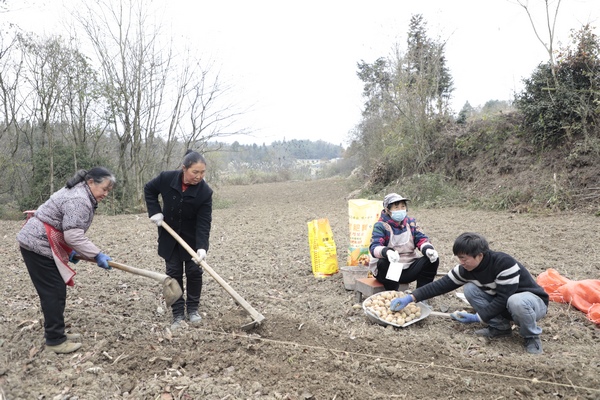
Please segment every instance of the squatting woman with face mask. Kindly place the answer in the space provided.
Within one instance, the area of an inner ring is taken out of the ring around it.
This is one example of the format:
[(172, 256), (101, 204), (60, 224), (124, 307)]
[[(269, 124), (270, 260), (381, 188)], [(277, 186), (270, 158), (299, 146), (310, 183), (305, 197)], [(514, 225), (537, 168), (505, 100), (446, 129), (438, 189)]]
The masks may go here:
[(408, 199), (396, 193), (390, 193), (384, 197), (382, 213), (379, 219), (374, 225), (370, 247), (370, 269), (374, 277), (383, 284), (386, 290), (398, 290), (400, 283), (406, 284), (416, 281), (417, 288), (433, 281), (436, 275), (439, 264), (438, 255), (426, 234), (420, 230), (415, 219), (407, 216), (408, 209), (407, 205)]

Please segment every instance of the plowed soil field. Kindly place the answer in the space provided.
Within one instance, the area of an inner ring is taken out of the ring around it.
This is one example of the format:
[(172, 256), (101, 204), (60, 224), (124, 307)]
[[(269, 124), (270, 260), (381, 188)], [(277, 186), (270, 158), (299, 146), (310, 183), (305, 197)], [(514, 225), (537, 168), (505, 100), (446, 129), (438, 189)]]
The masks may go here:
[[(12, 399), (295, 399), (600, 399), (600, 329), (580, 311), (566, 304), (551, 303), (548, 316), (541, 321), (544, 354), (535, 357), (524, 352), (520, 335), (493, 340), (476, 337), (472, 331), (480, 326), (466, 325), (433, 315), (403, 329), (371, 324), (355, 303), (355, 293), (345, 290), (341, 273), (322, 279), (312, 274), (307, 235), (307, 221), (327, 217), (332, 227), (340, 266), (344, 266), (349, 242), (347, 184), (341, 179), (214, 188), (221, 208), (214, 210), (208, 264), (266, 319), (261, 326), (246, 333), (239, 328), (252, 319), (207, 272), (201, 301), (202, 323), (172, 332), (168, 329), (171, 316), (163, 301), (161, 283), (118, 270), (105, 271), (84, 260), (76, 265), (75, 287), (68, 289), (66, 316), (68, 331), (82, 333), (82, 349), (69, 355), (57, 355), (45, 350), (39, 301), (19, 252), (15, 237), (23, 221), (0, 221), (3, 270), (0, 279), (0, 398)], [(552, 267), (572, 280), (600, 279), (600, 219), (589, 214), (567, 213), (540, 215), (474, 211), (456, 208), (424, 209), (413, 203), (410, 210), (439, 252), (442, 273), (456, 265), (451, 248), (455, 237), (466, 230), (484, 233), (493, 249), (510, 253), (526, 265), (535, 276)], [(164, 264), (156, 252), (156, 228), (145, 215), (97, 216), (87, 235), (118, 263), (164, 273)], [(429, 301), (435, 311), (452, 311), (466, 307), (454, 292)]]

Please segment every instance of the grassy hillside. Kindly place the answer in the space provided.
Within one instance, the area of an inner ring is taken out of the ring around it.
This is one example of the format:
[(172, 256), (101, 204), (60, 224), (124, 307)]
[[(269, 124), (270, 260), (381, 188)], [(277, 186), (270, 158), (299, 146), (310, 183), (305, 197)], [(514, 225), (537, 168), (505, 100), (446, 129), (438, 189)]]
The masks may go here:
[(514, 212), (531, 212), (567, 210), (577, 210), (600, 215), (600, 141), (597, 136), (585, 138), (571, 138), (563, 147), (539, 149), (532, 145), (525, 127), (518, 113), (500, 113), (490, 117), (475, 119), (461, 125), (454, 124), (445, 128), (440, 140), (435, 143), (434, 154), (429, 173), (387, 180), (385, 185), (381, 185), (383, 171), (372, 170), (369, 182), (363, 189), (363, 194), (367, 192), (376, 197), (392, 190), (398, 190), (411, 197), (416, 204), (431, 206), (457, 205), (485, 209), (506, 210)]

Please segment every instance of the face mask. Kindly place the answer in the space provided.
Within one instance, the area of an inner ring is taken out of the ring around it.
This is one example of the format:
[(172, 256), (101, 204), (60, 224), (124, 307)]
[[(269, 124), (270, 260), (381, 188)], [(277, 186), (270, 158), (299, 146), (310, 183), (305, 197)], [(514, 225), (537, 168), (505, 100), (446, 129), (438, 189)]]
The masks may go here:
[(392, 211), (392, 213), (391, 217), (394, 221), (399, 222), (403, 221), (405, 218), (407, 214), (406, 210), (399, 210), (395, 211)]

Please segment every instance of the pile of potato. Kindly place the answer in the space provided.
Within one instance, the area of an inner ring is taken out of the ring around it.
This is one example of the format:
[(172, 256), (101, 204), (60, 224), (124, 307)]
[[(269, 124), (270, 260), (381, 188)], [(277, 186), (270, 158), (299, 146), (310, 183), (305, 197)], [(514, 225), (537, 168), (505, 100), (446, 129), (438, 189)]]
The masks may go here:
[(421, 311), (419, 306), (413, 302), (409, 303), (403, 310), (396, 312), (390, 310), (390, 303), (395, 298), (405, 296), (405, 293), (401, 291), (386, 291), (372, 296), (365, 300), (364, 307), (372, 314), (381, 320), (388, 323), (400, 326), (404, 325), (404, 324), (420, 317), (421, 315)]
[(362, 254), (358, 259), (358, 265), (361, 266), (369, 266), (370, 261), (370, 257), (366, 254)]

